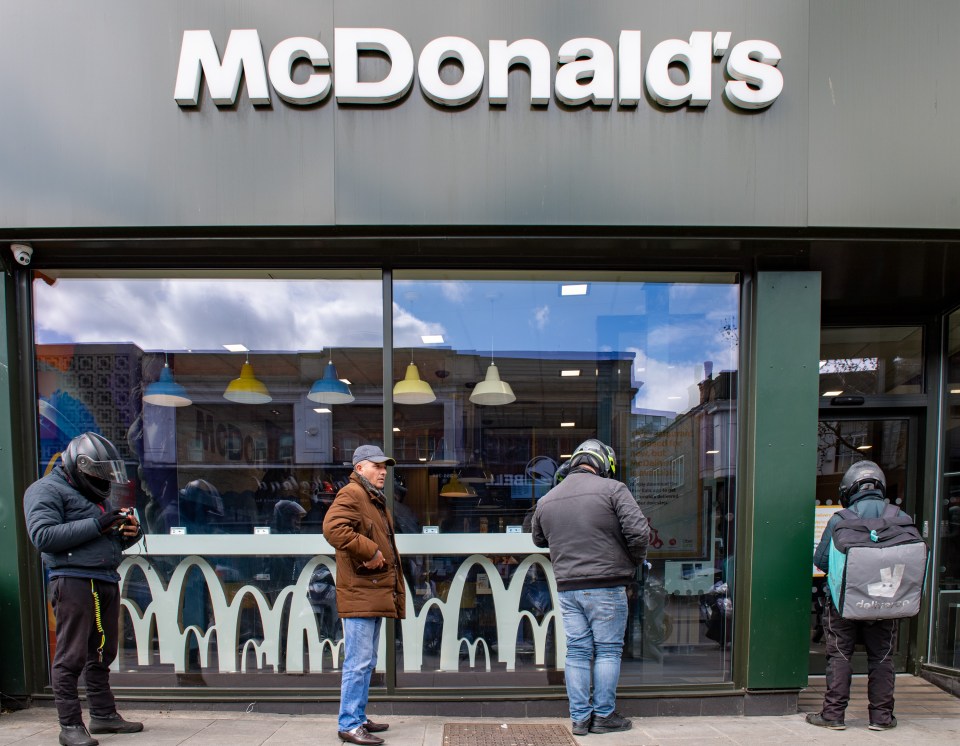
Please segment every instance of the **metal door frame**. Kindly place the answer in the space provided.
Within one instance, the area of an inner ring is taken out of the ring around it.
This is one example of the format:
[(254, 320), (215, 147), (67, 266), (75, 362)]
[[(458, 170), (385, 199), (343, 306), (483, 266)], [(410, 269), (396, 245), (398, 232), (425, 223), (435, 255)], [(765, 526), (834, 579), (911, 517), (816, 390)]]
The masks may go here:
[[(922, 452), (921, 441), (924, 435), (924, 420), (927, 413), (925, 408), (916, 407), (912, 402), (902, 407), (864, 408), (845, 407), (841, 409), (829, 406), (821, 406), (818, 413), (818, 421), (866, 421), (907, 420), (907, 452), (903, 510), (908, 513), (920, 527), (923, 521), (923, 464), (918, 460)], [(917, 656), (917, 642), (918, 622), (917, 618), (901, 620), (894, 660), (895, 672), (904, 673), (911, 671), (912, 660)], [(823, 675), (825, 671), (825, 658), (822, 653), (810, 650), (810, 675)], [(853, 666), (855, 674), (867, 674), (866, 654), (859, 645), (854, 655)]]

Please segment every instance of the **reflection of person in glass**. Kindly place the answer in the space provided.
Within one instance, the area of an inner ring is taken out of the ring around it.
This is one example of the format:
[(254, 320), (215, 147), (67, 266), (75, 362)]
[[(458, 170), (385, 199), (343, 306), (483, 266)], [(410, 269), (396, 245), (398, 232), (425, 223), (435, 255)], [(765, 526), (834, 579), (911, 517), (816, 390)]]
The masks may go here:
[[(27, 489), (24, 496), (25, 523), (31, 540), (40, 551), (49, 574), (55, 618), (56, 650), (53, 663), (52, 682), (61, 730), (58, 742), (67, 746), (94, 746), (99, 743), (89, 733), (131, 733), (143, 730), (142, 723), (126, 721), (118, 713), (109, 680), (109, 667), (117, 655), (120, 611), (118, 567), (124, 550), (138, 541), (143, 533), (134, 512), (106, 507), (112, 484), (127, 484), (126, 467), (114, 444), (98, 434), (89, 431), (71, 440), (62, 455), (62, 464)], [(90, 711), (90, 731), (84, 725), (77, 687), (80, 674), (84, 675)]]
[(212, 483), (205, 479), (195, 479), (188, 483), (179, 493), (179, 524), (187, 529), (187, 534), (204, 533), (219, 533), (219, 525), (224, 517), (224, 506), (222, 498), (218, 490)]
[(375, 723), (367, 719), (366, 712), (371, 677), (376, 665), (382, 618), (403, 618), (405, 614), (405, 587), (394, 535), (394, 526), (383, 491), (387, 474), (387, 465), (395, 465), (395, 460), (385, 455), (379, 447), (363, 444), (354, 451), (352, 472), (349, 481), (338, 493), (324, 520), (324, 536), (336, 551), (337, 576), (336, 581), (337, 607), (343, 623), (345, 655), (343, 664), (338, 732), (340, 739), (349, 743), (374, 746), (385, 742), (373, 733), (387, 730), (388, 725)]
[[(569, 461), (569, 469), (559, 483), (539, 500), (532, 522), (532, 538), (535, 545), (549, 548), (567, 642), (564, 672), (574, 735), (623, 731), (632, 728), (632, 722), (615, 711), (615, 700), (628, 614), (626, 587), (635, 581), (636, 568), (644, 562), (649, 541), (648, 523), (626, 485), (612, 478), (616, 465), (614, 450), (597, 439), (589, 439), (577, 447)], [(593, 696), (591, 702), (591, 671), (593, 675)]]
[[(210, 481), (200, 478), (189, 482), (178, 492), (178, 515), (174, 516), (172, 525), (182, 526), (191, 534), (219, 533), (224, 514), (223, 500), (217, 488)], [(181, 611), (181, 622), (184, 629), (193, 626), (206, 631), (210, 622), (210, 614), (207, 607), (208, 599), (206, 581), (198, 571), (190, 571), (185, 579)], [(188, 647), (185, 671), (177, 674), (177, 685), (182, 686), (205, 686), (199, 654), (199, 642), (193, 634), (188, 637)]]

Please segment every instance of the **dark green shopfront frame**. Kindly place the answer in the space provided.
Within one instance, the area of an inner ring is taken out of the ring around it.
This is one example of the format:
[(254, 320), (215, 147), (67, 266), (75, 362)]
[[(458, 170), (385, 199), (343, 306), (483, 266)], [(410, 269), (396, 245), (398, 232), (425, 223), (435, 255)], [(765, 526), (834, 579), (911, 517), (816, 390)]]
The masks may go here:
[[(813, 516), (810, 507), (815, 484), (820, 316), (820, 276), (818, 272), (762, 272), (744, 279), (742, 319), (742, 364), (736, 588), (735, 687), (758, 693), (781, 690), (796, 691), (806, 686), (810, 586), (809, 571)], [(42, 691), (45, 686), (45, 640), (39, 598), (37, 557), (24, 533), (20, 499), (28, 477), (21, 440), (34, 429), (29, 426), (31, 380), (20, 381), (18, 350), (31, 341), (28, 319), (19, 318), (15, 301), (17, 280), (27, 293), (29, 277), (25, 270), (13, 269), (0, 282), (0, 306), (5, 314), (0, 329), (0, 658), (0, 694), (19, 697)]]

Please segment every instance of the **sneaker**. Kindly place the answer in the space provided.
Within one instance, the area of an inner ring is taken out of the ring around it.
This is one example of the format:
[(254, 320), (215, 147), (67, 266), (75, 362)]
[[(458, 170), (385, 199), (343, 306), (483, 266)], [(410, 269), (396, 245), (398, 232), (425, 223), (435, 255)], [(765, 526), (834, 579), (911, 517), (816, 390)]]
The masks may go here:
[(823, 718), (820, 713), (811, 713), (806, 716), (806, 722), (816, 726), (834, 730), (844, 730), (846, 726), (843, 720), (830, 720)]
[(90, 732), (96, 734), (106, 734), (135, 733), (143, 730), (143, 723), (125, 720), (117, 713), (115, 712), (108, 716), (95, 716), (91, 714), (90, 721)]
[(883, 731), (892, 729), (897, 727), (897, 721), (895, 717), (891, 717), (890, 723), (875, 723), (871, 722), (868, 726), (868, 730), (879, 731)]
[(583, 721), (572, 721), (572, 734), (579, 736), (587, 735), (589, 733), (592, 720), (592, 718), (589, 718)]
[(605, 733), (625, 731), (632, 729), (632, 721), (622, 716), (614, 710), (610, 715), (603, 717), (594, 716), (589, 728), (589, 733)]

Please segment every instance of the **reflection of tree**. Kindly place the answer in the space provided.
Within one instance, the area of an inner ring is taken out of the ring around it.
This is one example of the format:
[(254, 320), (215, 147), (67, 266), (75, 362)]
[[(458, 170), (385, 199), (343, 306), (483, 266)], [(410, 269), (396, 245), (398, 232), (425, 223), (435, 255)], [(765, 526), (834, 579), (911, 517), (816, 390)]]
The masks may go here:
[(720, 329), (720, 337), (735, 346), (739, 344), (739, 333), (736, 317), (728, 317), (723, 320)]
[(830, 359), (821, 362), (820, 372), (821, 380), (828, 376), (830, 390), (836, 390), (849, 394), (876, 393), (879, 388), (877, 380), (879, 375), (879, 360), (875, 357), (861, 358), (852, 357), (848, 358)]
[[(840, 421), (830, 422), (820, 421), (818, 424), (819, 433), (818, 444), (818, 451), (823, 452), (838, 446), (847, 447), (850, 451), (858, 453), (858, 445), (846, 437), (842, 434)], [(837, 456), (843, 455), (838, 451)]]

